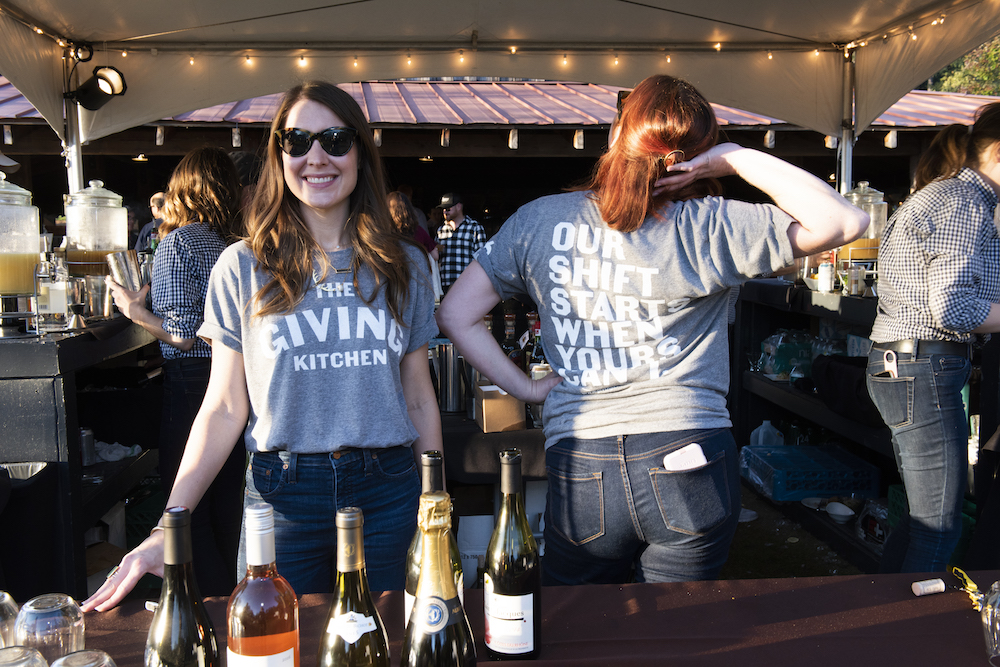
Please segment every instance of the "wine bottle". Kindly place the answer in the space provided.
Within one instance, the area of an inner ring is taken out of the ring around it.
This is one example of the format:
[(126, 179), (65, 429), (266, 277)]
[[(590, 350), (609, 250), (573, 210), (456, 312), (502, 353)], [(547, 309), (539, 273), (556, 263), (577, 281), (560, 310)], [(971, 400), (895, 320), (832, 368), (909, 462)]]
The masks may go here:
[(515, 335), (516, 317), (515, 313), (505, 313), (504, 318), (504, 338), (501, 343), (501, 348), (507, 357), (511, 359), (517, 367), (523, 370), (524, 366), (524, 352)]
[(192, 543), (190, 531), (190, 511), (183, 506), (166, 509), (161, 520), (164, 534), (164, 571), (161, 596), (150, 627), (144, 652), (144, 667), (216, 667), (221, 664), (214, 628), (206, 611), (194, 577)]
[[(422, 531), (417, 527), (407, 553), (404, 597), (404, 626), (408, 623), (414, 602), (421, 566), (421, 539)], [(436, 449), (421, 453), (421, 471), (422, 493), (429, 493), (443, 490), (444, 484), (443, 458), (441, 452)], [(460, 554), (454, 534), (451, 530), (448, 531), (450, 564), (460, 602), (464, 605), (464, 578)]]
[(317, 659), (317, 667), (389, 667), (390, 663), (387, 635), (377, 609), (372, 599), (365, 571), (362, 510), (354, 506), (339, 509), (336, 515), (337, 537), (337, 575), (333, 601), (324, 628)]
[(411, 617), (404, 634), (401, 667), (462, 667), (476, 664), (474, 639), (469, 632), (463, 607), (458, 597), (451, 570), (447, 534), (450, 530), (451, 520), (450, 516), (451, 504), (449, 496), (443, 492), (421, 494), (419, 505), (418, 524), (423, 534), (421, 540), (422, 550), (420, 575)]
[(247, 574), (231, 595), (227, 609), (228, 634), (227, 663), (229, 667), (299, 667), (299, 641), (298, 602), (290, 584), (277, 573), (276, 563), (273, 508), (265, 503), (256, 503), (246, 508), (245, 519)]
[(518, 449), (508, 449), (500, 452), (501, 474), (501, 503), (498, 520), (487, 548), (484, 577), (485, 639), (488, 656), (492, 659), (533, 659), (539, 655), (541, 620), (539, 550), (527, 520), (522, 489), (521, 454)]

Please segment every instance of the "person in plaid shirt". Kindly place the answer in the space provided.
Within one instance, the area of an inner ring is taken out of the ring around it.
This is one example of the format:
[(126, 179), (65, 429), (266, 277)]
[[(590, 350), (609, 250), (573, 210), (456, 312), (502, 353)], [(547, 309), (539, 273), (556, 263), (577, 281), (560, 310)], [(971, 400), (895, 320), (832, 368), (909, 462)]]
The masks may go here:
[(484, 229), (480, 223), (465, 215), (461, 197), (455, 193), (446, 193), (437, 208), (443, 209), (445, 222), (437, 231), (438, 248), (440, 253), (439, 262), (442, 288), (445, 294), (472, 260), (474, 253), (484, 246), (486, 238)]
[(870, 337), (873, 342), (867, 369), (868, 392), (890, 430), (897, 466), (906, 490), (908, 510), (886, 540), (879, 569), (884, 572), (944, 572), (961, 535), (963, 498), (967, 484), (968, 422), (961, 392), (970, 376), (972, 347), (1000, 329), (1000, 241), (994, 219), (1000, 188), (1000, 102), (979, 108), (974, 126), (953, 125), (942, 130), (920, 160), (916, 173), (916, 192), (905, 201), (888, 222), (879, 248), (878, 311)]

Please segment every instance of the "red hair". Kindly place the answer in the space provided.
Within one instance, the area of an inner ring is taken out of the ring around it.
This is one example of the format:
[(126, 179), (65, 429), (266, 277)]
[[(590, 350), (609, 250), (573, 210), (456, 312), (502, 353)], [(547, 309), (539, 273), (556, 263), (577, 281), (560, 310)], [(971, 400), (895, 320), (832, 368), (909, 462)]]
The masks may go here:
[(701, 179), (671, 196), (653, 194), (655, 181), (664, 175), (667, 165), (690, 160), (715, 145), (718, 139), (719, 128), (711, 105), (690, 83), (667, 75), (654, 75), (640, 82), (624, 101), (619, 122), (617, 139), (600, 159), (590, 180), (581, 189), (592, 191), (603, 219), (611, 227), (622, 232), (629, 232), (639, 228), (649, 213), (658, 209), (670, 201), (680, 201), (721, 193), (721, 187), (716, 179)]

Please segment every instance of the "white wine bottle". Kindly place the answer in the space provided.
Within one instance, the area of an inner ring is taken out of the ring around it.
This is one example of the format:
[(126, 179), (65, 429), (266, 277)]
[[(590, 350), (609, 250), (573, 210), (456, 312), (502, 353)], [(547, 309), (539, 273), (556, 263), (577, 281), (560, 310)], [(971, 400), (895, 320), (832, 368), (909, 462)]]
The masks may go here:
[(447, 534), (451, 525), (451, 504), (449, 496), (441, 491), (421, 495), (419, 503), (418, 524), (422, 532), (421, 545), (421, 569), (413, 608), (404, 635), (400, 667), (465, 667), (476, 664), (474, 639), (469, 632), (463, 607), (458, 597), (451, 569)]
[[(421, 560), (421, 530), (417, 527), (407, 553), (405, 568), (406, 575), (404, 589), (404, 627), (409, 621), (420, 572)], [(442, 453), (436, 449), (421, 453), (421, 471), (422, 493), (429, 493), (444, 490), (444, 474)], [(459, 599), (464, 607), (464, 578), (461, 558), (454, 532), (449, 530), (449, 557)]]
[(317, 660), (318, 667), (390, 667), (390, 657), (386, 632), (377, 609), (372, 600), (365, 571), (365, 559), (363, 541), (363, 515), (361, 509), (353, 507), (339, 509), (336, 515), (337, 537), (337, 576), (333, 601), (324, 628)]
[(221, 664), (215, 632), (204, 606), (194, 577), (192, 543), (190, 529), (190, 511), (182, 506), (166, 509), (161, 520), (164, 534), (164, 572), (161, 596), (150, 627), (144, 652), (144, 667), (217, 667)]
[(299, 667), (299, 639), (298, 602), (290, 584), (277, 573), (276, 562), (273, 508), (265, 503), (256, 503), (246, 508), (245, 519), (247, 574), (231, 595), (227, 609), (228, 634), (227, 655), (227, 667)]
[(521, 454), (518, 449), (507, 449), (500, 453), (501, 475), (501, 503), (498, 519), (487, 549), (484, 575), (485, 641), (488, 658), (496, 660), (511, 659), (520, 660), (537, 658), (539, 653), (541, 620), (540, 607), (540, 581), (539, 550), (527, 520), (522, 489)]

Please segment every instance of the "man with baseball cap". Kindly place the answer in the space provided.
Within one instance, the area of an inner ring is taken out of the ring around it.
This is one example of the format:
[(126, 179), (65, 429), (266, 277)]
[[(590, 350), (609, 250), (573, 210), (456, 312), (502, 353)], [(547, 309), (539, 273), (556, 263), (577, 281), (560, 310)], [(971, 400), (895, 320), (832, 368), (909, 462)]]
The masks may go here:
[(442, 287), (445, 294), (473, 259), (473, 254), (485, 245), (485, 232), (480, 223), (465, 215), (461, 197), (456, 193), (446, 193), (437, 208), (443, 209), (444, 223), (437, 231), (439, 255), (439, 265)]

